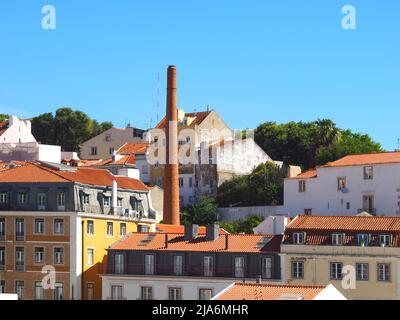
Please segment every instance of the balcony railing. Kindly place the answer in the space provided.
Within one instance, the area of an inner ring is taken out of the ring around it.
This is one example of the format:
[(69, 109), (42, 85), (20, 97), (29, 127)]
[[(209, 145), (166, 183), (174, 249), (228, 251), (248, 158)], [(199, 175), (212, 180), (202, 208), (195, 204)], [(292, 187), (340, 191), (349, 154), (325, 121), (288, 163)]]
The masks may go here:
[(24, 264), (16, 264), (15, 266), (15, 270), (18, 271), (24, 271)]
[(23, 233), (17, 233), (15, 236), (16, 241), (24, 241), (25, 237)]

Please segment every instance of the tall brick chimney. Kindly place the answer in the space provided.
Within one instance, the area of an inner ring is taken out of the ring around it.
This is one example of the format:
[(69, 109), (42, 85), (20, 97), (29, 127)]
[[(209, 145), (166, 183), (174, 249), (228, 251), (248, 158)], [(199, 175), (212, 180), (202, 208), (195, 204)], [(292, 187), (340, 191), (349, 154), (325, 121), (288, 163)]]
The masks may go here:
[(166, 111), (166, 126), (165, 130), (166, 134), (166, 160), (164, 172), (164, 181), (163, 185), (164, 189), (163, 220), (165, 224), (180, 225), (179, 198), (179, 183), (178, 160), (178, 141), (177, 118), (178, 114), (177, 103), (177, 87), (176, 66), (169, 66), (167, 74), (167, 88)]

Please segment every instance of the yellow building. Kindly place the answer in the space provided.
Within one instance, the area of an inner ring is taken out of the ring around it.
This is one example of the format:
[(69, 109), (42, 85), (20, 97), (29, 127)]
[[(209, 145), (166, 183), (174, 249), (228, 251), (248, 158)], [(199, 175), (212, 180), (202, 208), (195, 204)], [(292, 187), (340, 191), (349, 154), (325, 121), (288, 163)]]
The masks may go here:
[[(25, 163), (19, 167), (11, 168), (0, 172), (0, 293), (18, 293), (20, 299), (54, 300), (75, 299), (101, 299), (102, 295), (101, 279), (99, 275), (103, 273), (106, 259), (106, 249), (130, 232), (143, 231), (155, 231), (156, 213), (153, 208), (149, 189), (139, 180), (121, 176), (115, 176), (106, 170), (58, 165), (33, 163)], [(55, 268), (55, 286), (51, 289), (45, 289), (42, 282), (44, 275), (42, 271), (47, 268)]]
[(400, 299), (399, 277), (400, 271), (400, 217), (352, 216), (311, 216), (299, 215), (286, 228), (281, 249), (281, 254), (284, 261), (284, 282), (293, 285), (325, 285), (332, 284), (348, 299)]

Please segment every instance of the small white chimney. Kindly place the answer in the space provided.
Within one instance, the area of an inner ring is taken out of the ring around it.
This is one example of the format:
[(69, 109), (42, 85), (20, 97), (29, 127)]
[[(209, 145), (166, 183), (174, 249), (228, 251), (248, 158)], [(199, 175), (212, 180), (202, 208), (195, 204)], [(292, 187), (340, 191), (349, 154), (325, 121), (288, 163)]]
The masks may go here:
[(113, 162), (117, 161), (123, 158), (125, 156), (117, 154), (118, 153), (114, 150), (113, 152), (112, 159)]
[(114, 213), (114, 215), (117, 211), (118, 199), (117, 194), (118, 186), (116, 181), (114, 180), (112, 183), (112, 209)]

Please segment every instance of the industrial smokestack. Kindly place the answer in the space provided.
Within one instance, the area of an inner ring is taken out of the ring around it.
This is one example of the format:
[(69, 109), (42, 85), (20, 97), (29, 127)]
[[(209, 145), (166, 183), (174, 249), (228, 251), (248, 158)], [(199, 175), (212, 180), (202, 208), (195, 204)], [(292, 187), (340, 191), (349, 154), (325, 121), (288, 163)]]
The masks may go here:
[(166, 126), (165, 130), (166, 134), (166, 160), (164, 174), (164, 181), (163, 185), (164, 189), (164, 204), (163, 213), (164, 217), (163, 219), (165, 224), (180, 225), (179, 206), (179, 183), (178, 160), (178, 140), (177, 119), (178, 115), (177, 102), (177, 83), (176, 70), (175, 66), (169, 66), (167, 74), (167, 90), (166, 113)]

